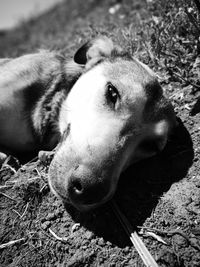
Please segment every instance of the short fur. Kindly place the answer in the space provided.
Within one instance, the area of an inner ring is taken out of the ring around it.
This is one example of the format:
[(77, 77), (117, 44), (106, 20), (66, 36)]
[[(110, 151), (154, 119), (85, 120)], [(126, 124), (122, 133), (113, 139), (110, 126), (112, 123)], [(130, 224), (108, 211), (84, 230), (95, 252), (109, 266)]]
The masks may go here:
[[(8, 112), (9, 99), (9, 95), (6, 95), (9, 90), (12, 90), (11, 94), (20, 99), (23, 108), (20, 112), (21, 120), (25, 120), (30, 131), (33, 145), (28, 149), (10, 147), (8, 141), (8, 144), (1, 142), (1, 137), (3, 133), (4, 126), (1, 122), (0, 139), (0, 144), (1, 150), (10, 153), (24, 152), (42, 149), (50, 150), (58, 143), (60, 136), (57, 123), (60, 107), (63, 101), (67, 96), (70, 90), (83, 71), (83, 67), (72, 61), (67, 62), (65, 58), (60, 54), (48, 51), (41, 51), (38, 53), (32, 54), (15, 59), (5, 59), (0, 61), (0, 96), (5, 95), (7, 103), (2, 103), (0, 98), (0, 120), (7, 116), (4, 110)], [(10, 72), (10, 79), (5, 82), (4, 76), (8, 76)], [(22, 83), (18, 87), (18, 83)]]
[[(54, 193), (80, 210), (85, 210), (95, 207), (111, 198), (115, 191), (120, 174), (124, 170), (131, 164), (143, 158), (151, 156), (164, 148), (169, 134), (175, 123), (175, 115), (171, 105), (164, 95), (161, 87), (152, 71), (145, 65), (135, 59), (106, 37), (100, 36), (82, 46), (75, 54), (73, 60), (67, 61), (65, 57), (59, 53), (47, 51), (41, 51), (37, 53), (23, 56), (15, 59), (0, 59), (0, 165), (5, 158), (1, 152), (8, 153), (23, 153), (44, 150), (51, 150), (59, 143), (54, 159), (50, 167), (49, 178), (50, 187)], [(114, 98), (118, 87), (124, 93), (121, 97), (118, 109), (108, 105), (106, 97), (106, 93), (109, 88), (110, 80), (115, 84)], [(92, 111), (96, 114), (98, 118), (94, 117)]]

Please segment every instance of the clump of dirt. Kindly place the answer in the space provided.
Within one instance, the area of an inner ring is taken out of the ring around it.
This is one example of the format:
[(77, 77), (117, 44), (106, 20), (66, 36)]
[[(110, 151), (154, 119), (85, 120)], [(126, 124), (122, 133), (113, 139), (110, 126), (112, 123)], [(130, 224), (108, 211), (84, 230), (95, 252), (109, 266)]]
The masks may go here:
[[(159, 266), (200, 266), (200, 141), (199, 137), (200, 129), (200, 114), (198, 110), (199, 92), (199, 10), (193, 1), (137, 1), (126, 0), (122, 1), (101, 1), (91, 0), (86, 3), (80, 0), (67, 0), (39, 18), (34, 18), (15, 29), (0, 36), (0, 49), (1, 57), (15, 56), (41, 48), (55, 49), (60, 50), (68, 57), (72, 57), (72, 52), (81, 43), (99, 33), (104, 33), (116, 40), (127, 50), (138, 57), (157, 71), (161, 84), (172, 101), (177, 113), (179, 125), (171, 136), (165, 149), (161, 154), (131, 166), (121, 177), (115, 199), (121, 210), (126, 216), (133, 228), (138, 232)], [(0, 169), (0, 266), (144, 266), (140, 258), (115, 215), (109, 203), (84, 215), (71, 207), (67, 207), (49, 191), (47, 179), (49, 163), (40, 155), (35, 161), (22, 165), (16, 159), (12, 159)]]

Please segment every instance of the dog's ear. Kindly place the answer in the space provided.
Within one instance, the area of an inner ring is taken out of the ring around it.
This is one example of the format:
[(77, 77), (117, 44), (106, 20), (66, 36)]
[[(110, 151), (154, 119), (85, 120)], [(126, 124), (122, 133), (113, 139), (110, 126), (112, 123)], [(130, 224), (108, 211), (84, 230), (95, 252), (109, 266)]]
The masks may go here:
[(109, 57), (112, 53), (114, 51), (122, 52), (122, 49), (118, 47), (113, 44), (112, 40), (107, 37), (103, 36), (100, 36), (88, 42), (78, 49), (74, 56), (74, 61), (79, 64), (86, 65), (90, 60), (94, 60), (99, 59), (105, 57)]

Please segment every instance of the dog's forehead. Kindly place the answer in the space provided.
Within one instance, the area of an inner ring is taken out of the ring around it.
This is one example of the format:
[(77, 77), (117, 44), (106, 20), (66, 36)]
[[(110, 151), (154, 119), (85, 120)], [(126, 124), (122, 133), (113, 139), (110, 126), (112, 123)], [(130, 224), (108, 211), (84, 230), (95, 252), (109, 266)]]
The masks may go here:
[(120, 58), (110, 63), (105, 63), (105, 70), (106, 76), (107, 76), (111, 79), (116, 81), (123, 81), (124, 84), (128, 86), (129, 85), (140, 84), (145, 87), (148, 84), (155, 80), (155, 74), (145, 65), (135, 59), (129, 60), (120, 59)]
[(118, 58), (110, 62), (104, 62), (104, 74), (109, 81), (114, 84), (120, 92), (120, 95), (124, 98), (126, 102), (131, 104), (141, 100), (143, 104), (149, 99), (160, 97), (162, 94), (162, 89), (159, 84), (155, 74), (148, 66), (142, 63), (135, 59), (124, 59)]

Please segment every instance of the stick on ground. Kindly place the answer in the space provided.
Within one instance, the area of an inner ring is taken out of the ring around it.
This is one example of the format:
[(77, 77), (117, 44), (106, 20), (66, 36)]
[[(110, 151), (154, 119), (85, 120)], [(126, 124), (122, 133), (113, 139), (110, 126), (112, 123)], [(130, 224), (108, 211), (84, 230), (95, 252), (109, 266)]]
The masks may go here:
[(0, 245), (0, 249), (5, 249), (3, 248), (9, 247), (17, 243), (19, 243), (25, 240), (25, 238), (20, 238), (22, 239), (15, 240), (9, 241), (11, 242), (5, 243)]
[(114, 200), (111, 201), (111, 206), (113, 210), (123, 227), (130, 239), (140, 256), (144, 263), (146, 267), (158, 267), (157, 263), (156, 262), (150, 253), (141, 239), (138, 235), (136, 231), (132, 231), (132, 228), (126, 217), (122, 214)]

